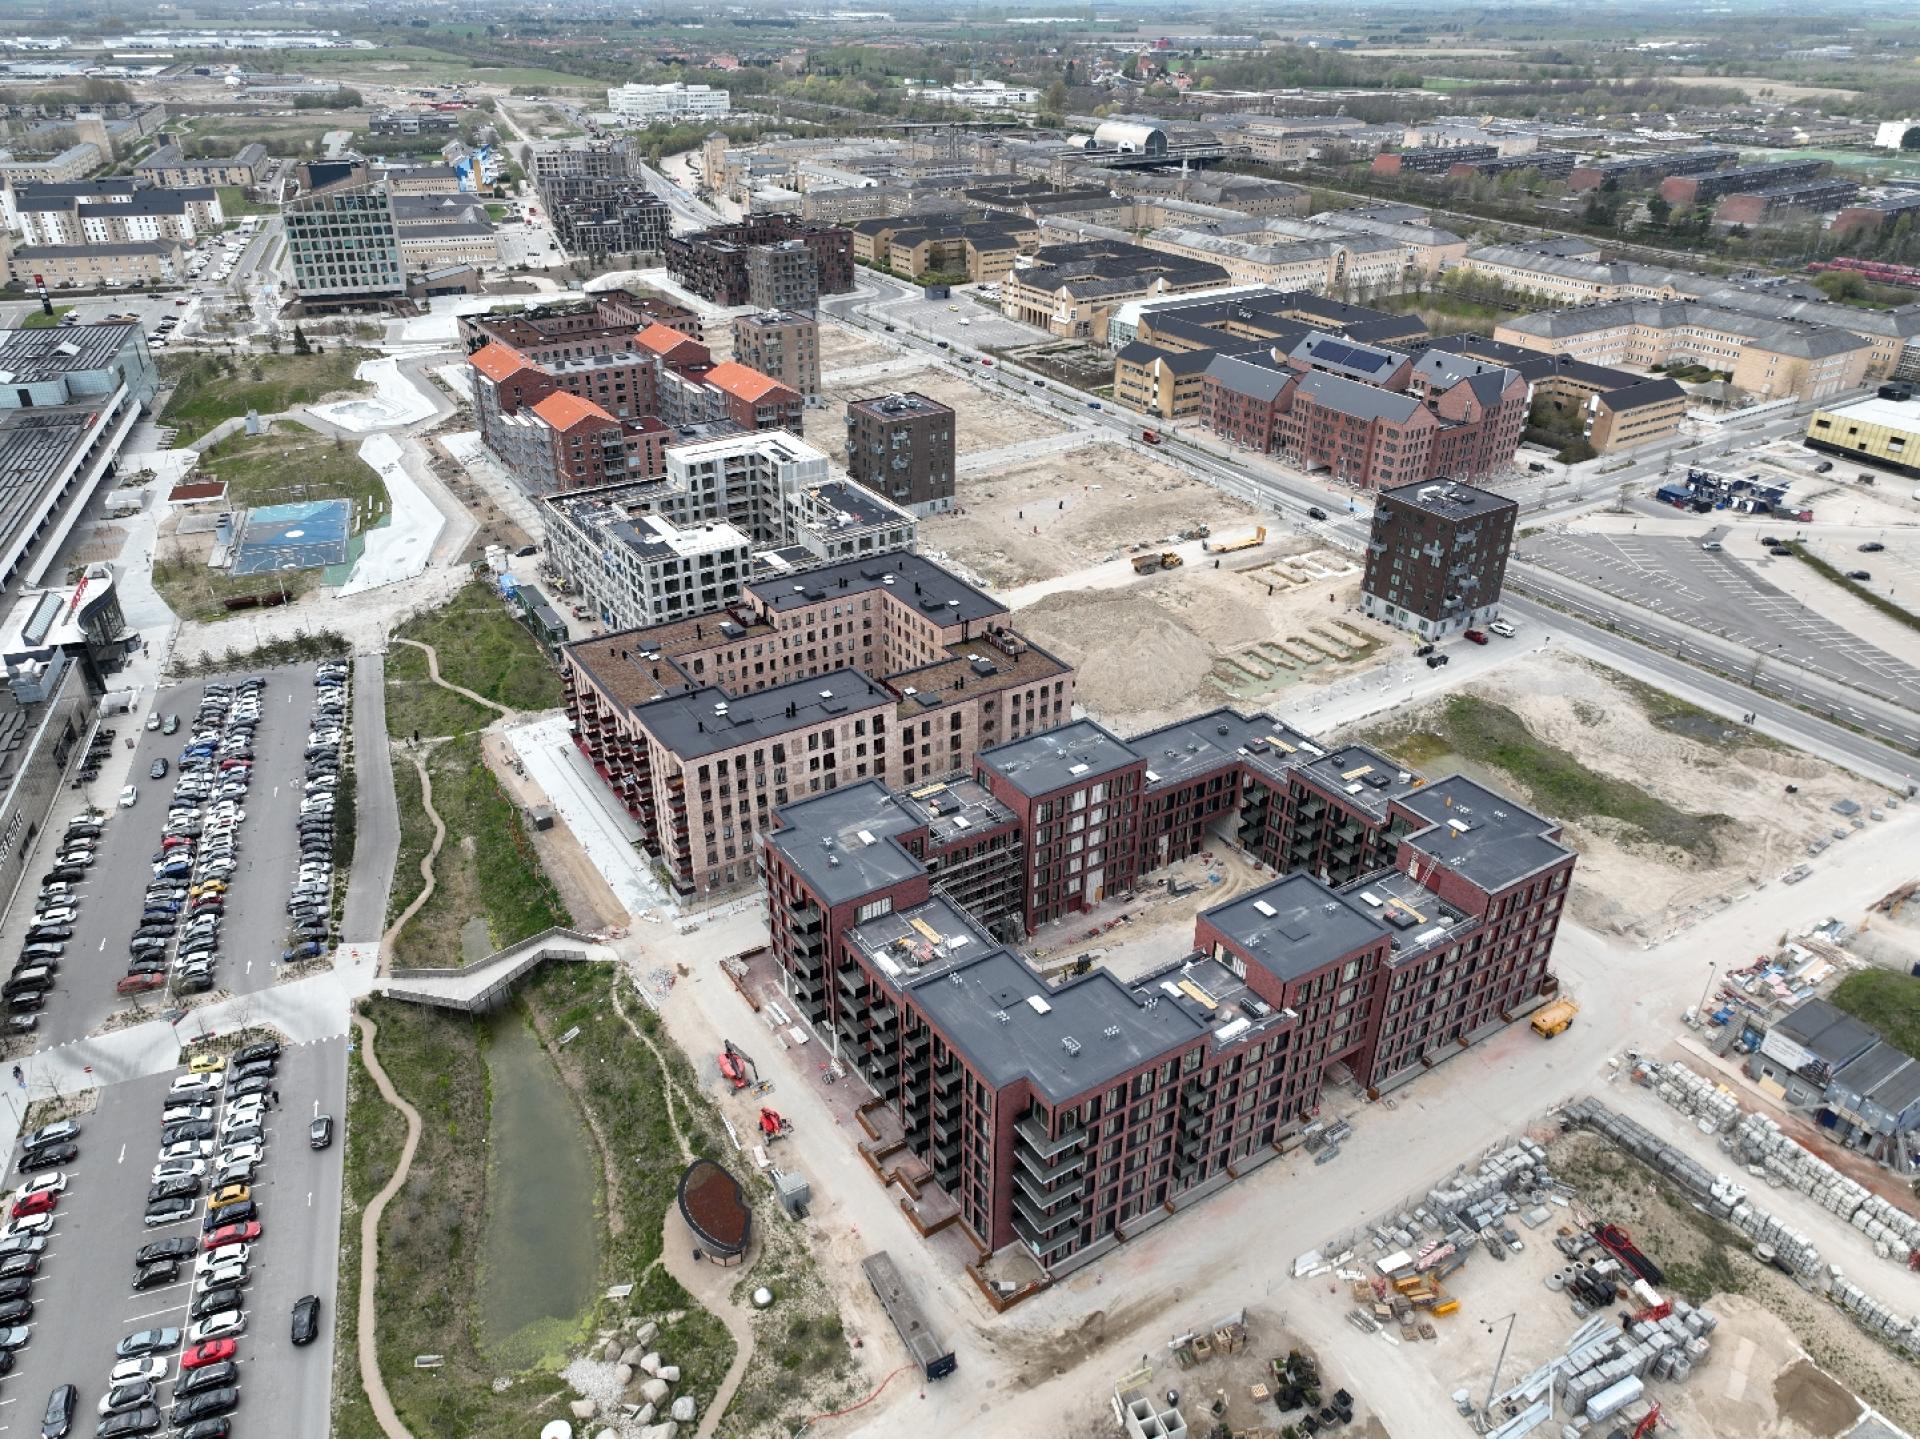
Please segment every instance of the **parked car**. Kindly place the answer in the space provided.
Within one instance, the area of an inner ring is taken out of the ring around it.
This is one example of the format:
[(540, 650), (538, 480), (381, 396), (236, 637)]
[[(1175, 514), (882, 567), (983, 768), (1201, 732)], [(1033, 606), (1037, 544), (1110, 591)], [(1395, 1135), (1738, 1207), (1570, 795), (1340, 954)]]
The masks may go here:
[(217, 1339), (194, 1344), (182, 1353), (179, 1366), (185, 1372), (232, 1359), (237, 1350), (237, 1342), (231, 1339)]
[(183, 1335), (179, 1328), (162, 1327), (142, 1330), (125, 1336), (115, 1347), (117, 1357), (124, 1358), (152, 1354), (171, 1350), (180, 1344)]

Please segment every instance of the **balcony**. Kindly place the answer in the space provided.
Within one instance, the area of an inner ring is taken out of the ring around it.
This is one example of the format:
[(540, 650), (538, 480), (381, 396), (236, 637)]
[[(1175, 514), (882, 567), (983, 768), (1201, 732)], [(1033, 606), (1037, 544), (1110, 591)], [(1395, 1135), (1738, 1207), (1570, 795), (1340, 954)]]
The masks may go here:
[(955, 1065), (934, 1070), (933, 1083), (936, 1092), (944, 1092), (957, 1097), (957, 1090), (962, 1071)]
[(1043, 1265), (1052, 1262), (1052, 1257), (1063, 1255), (1077, 1239), (1076, 1231), (1069, 1230), (1050, 1236), (1042, 1236), (1033, 1232), (1016, 1217), (1013, 1227), (1016, 1235), (1030, 1250)]
[(1023, 1171), (1031, 1174), (1040, 1185), (1052, 1185), (1084, 1168), (1087, 1156), (1083, 1151), (1071, 1151), (1050, 1159), (1042, 1159), (1023, 1145), (1016, 1145), (1015, 1154), (1019, 1167), (1014, 1171), (1017, 1179)]
[(1037, 1210), (1047, 1210), (1063, 1200), (1081, 1194), (1079, 1180), (1068, 1186), (1050, 1188), (1017, 1167), (1013, 1172), (1014, 1183), (1022, 1195), (1028, 1198)]
[(864, 994), (867, 982), (864, 974), (857, 966), (838, 970), (836, 976), (837, 984), (843, 994), (850, 999), (858, 999)]
[(1076, 1226), (1085, 1213), (1085, 1203), (1078, 1194), (1072, 1194), (1070, 1201), (1048, 1211), (1031, 1203), (1024, 1194), (1016, 1192), (1013, 1198), (1015, 1213), (1035, 1235), (1043, 1237), (1053, 1236), (1068, 1226)]
[(1064, 1151), (1079, 1147), (1085, 1136), (1085, 1131), (1076, 1125), (1058, 1137), (1049, 1137), (1032, 1111), (1018, 1119), (1014, 1127), (1017, 1140), (1040, 1161), (1052, 1161)]

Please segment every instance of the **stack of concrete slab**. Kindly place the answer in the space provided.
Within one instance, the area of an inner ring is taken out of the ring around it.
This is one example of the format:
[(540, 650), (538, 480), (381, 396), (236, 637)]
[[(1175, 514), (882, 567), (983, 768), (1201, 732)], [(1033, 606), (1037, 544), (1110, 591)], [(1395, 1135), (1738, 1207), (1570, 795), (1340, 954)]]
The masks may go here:
[(1748, 1114), (1732, 1133), (1736, 1149), (1749, 1163), (1759, 1166), (1768, 1176), (1805, 1194), (1867, 1235), (1874, 1243), (1877, 1254), (1905, 1267), (1914, 1251), (1920, 1248), (1920, 1219), (1897, 1207), (1822, 1161), (1784, 1133), (1774, 1120), (1759, 1114)]
[(1835, 1303), (1851, 1314), (1862, 1327), (1891, 1341), (1910, 1354), (1920, 1355), (1920, 1318), (1899, 1315), (1874, 1299), (1846, 1278), (1836, 1265), (1832, 1272), (1832, 1286), (1830, 1292)]
[(1697, 1074), (1683, 1063), (1673, 1062), (1663, 1066), (1658, 1080), (1653, 1086), (1654, 1092), (1667, 1104), (1694, 1117), (1705, 1133), (1721, 1133), (1739, 1121), (1741, 1109), (1735, 1096), (1704, 1076)]
[(1597, 1101), (1583, 1097), (1569, 1103), (1562, 1112), (1564, 1121), (1595, 1130), (1635, 1156), (1677, 1181), (1694, 1197), (1706, 1200), (1712, 1191), (1714, 1177), (1705, 1168), (1634, 1120), (1615, 1113)]
[(1490, 1155), (1475, 1170), (1463, 1173), (1429, 1191), (1424, 1208), (1449, 1227), (1463, 1228), (1475, 1233), (1519, 1207), (1514, 1196), (1530, 1196), (1552, 1177), (1547, 1173), (1545, 1151), (1536, 1143), (1523, 1139)]

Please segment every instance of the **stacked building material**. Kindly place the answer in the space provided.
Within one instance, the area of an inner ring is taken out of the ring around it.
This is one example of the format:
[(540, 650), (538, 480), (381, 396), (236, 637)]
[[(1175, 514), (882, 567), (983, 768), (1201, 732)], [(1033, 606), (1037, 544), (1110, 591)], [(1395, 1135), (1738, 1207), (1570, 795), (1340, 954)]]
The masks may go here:
[(1514, 1195), (1528, 1196), (1553, 1181), (1546, 1169), (1546, 1153), (1537, 1143), (1523, 1139), (1489, 1156), (1475, 1169), (1429, 1191), (1425, 1208), (1446, 1224), (1475, 1233), (1519, 1207)]
[(1910, 1354), (1920, 1355), (1920, 1318), (1901, 1316), (1880, 1303), (1844, 1277), (1837, 1265), (1832, 1272), (1831, 1296), (1836, 1304), (1848, 1312), (1862, 1327), (1891, 1341)]
[(1704, 1132), (1720, 1134), (1740, 1120), (1741, 1111), (1736, 1097), (1707, 1078), (1696, 1073), (1682, 1063), (1674, 1062), (1662, 1066), (1653, 1091), (1667, 1104), (1696, 1118)]
[(1701, 1165), (1670, 1145), (1638, 1122), (1615, 1113), (1593, 1099), (1581, 1098), (1569, 1103), (1562, 1112), (1563, 1123), (1594, 1129), (1630, 1153), (1677, 1181), (1693, 1196), (1704, 1201), (1712, 1192), (1714, 1177)]
[(1879, 1256), (1904, 1266), (1909, 1265), (1911, 1253), (1920, 1248), (1920, 1220), (1841, 1173), (1788, 1137), (1772, 1119), (1760, 1114), (1747, 1114), (1732, 1136), (1740, 1156), (1790, 1187), (1802, 1192), (1870, 1237)]

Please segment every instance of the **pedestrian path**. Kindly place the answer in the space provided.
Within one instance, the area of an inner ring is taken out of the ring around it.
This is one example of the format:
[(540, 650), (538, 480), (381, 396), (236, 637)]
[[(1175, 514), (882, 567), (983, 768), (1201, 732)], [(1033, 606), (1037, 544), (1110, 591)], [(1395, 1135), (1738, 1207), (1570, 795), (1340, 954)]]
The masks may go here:
[(384, 997), (443, 1008), (480, 1013), (494, 1005), (517, 980), (546, 960), (564, 960), (612, 963), (617, 958), (613, 948), (592, 936), (562, 927), (555, 927), (463, 967), (442, 970), (412, 969), (396, 970), (377, 987)]

